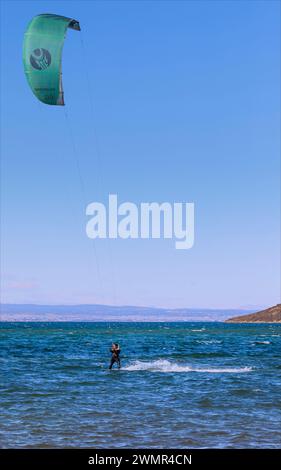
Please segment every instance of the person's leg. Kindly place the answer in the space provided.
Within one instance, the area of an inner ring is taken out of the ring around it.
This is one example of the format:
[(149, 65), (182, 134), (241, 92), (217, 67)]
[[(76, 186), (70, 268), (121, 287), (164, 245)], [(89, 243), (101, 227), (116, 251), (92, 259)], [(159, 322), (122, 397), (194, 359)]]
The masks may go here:
[(121, 367), (121, 365), (120, 358), (117, 359), (118, 369), (122, 368)]
[(110, 371), (111, 370), (113, 365), (115, 361), (114, 357), (113, 359), (112, 357), (109, 367)]

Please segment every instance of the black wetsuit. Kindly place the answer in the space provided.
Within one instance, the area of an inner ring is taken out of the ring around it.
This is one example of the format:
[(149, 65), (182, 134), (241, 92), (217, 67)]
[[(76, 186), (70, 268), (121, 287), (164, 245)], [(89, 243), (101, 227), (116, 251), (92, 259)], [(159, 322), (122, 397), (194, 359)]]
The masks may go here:
[(113, 364), (116, 362), (118, 366), (119, 369), (121, 366), (119, 355), (120, 355), (121, 349), (111, 349), (111, 351), (112, 355), (110, 364), (109, 369), (112, 369)]

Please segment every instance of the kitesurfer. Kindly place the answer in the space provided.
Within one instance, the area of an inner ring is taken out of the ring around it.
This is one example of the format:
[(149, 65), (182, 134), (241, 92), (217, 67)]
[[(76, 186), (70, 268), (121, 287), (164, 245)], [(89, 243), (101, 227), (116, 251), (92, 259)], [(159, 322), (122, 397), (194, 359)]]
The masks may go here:
[(121, 368), (120, 357), (119, 357), (121, 350), (118, 343), (113, 343), (110, 350), (112, 354), (111, 361), (109, 367), (110, 371), (112, 368), (114, 363), (116, 363), (119, 369)]

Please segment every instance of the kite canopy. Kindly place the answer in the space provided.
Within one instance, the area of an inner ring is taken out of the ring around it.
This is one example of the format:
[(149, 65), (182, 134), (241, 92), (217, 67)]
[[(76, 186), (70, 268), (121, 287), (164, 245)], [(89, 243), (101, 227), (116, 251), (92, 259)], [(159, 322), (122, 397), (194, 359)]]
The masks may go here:
[(32, 19), (28, 26), (24, 36), (23, 51), (23, 56), (24, 70), (29, 84), (33, 92), (41, 102), (51, 105), (64, 105), (64, 100), (62, 84), (61, 64), (62, 58), (62, 50), (67, 29), (68, 28), (74, 29), (80, 31), (80, 27), (79, 22), (73, 19), (53, 14), (40, 14)]

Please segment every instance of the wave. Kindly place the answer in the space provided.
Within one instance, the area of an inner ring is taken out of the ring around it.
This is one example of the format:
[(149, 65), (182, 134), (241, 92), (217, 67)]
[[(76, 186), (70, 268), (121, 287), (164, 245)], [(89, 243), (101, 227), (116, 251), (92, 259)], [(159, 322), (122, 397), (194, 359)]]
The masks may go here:
[(271, 344), (271, 342), (269, 341), (255, 341), (254, 344)]
[(197, 343), (204, 344), (220, 344), (223, 342), (220, 340), (197, 340)]
[(188, 372), (211, 373), (241, 373), (253, 371), (251, 367), (241, 367), (237, 368), (233, 367), (211, 368), (200, 368), (184, 365), (173, 363), (167, 360), (159, 360), (151, 361), (137, 361), (123, 368), (123, 370), (128, 371), (139, 371), (162, 372), (166, 373), (169, 372)]

